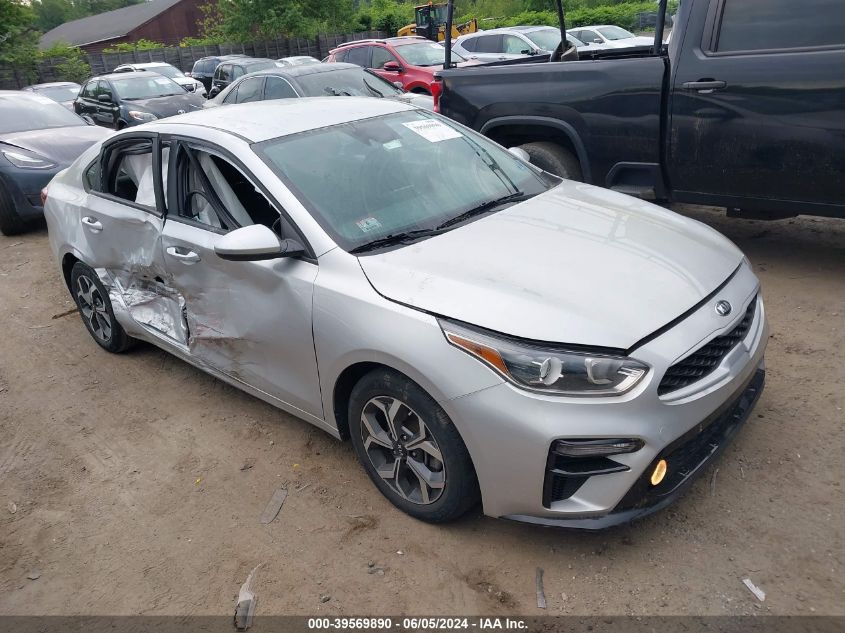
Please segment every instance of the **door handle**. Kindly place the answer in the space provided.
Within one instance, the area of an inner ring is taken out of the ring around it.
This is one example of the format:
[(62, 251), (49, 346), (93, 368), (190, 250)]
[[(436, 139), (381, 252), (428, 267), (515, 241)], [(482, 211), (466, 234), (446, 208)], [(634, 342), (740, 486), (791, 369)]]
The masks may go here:
[(201, 259), (197, 253), (193, 251), (180, 252), (179, 247), (168, 247), (166, 251), (168, 255), (182, 262), (187, 264), (199, 262)]
[(715, 90), (725, 88), (728, 84), (724, 81), (707, 79), (703, 80), (686, 82), (682, 84), (683, 89), (692, 91), (707, 92), (711, 92)]
[(81, 221), (83, 225), (93, 232), (99, 232), (103, 230), (103, 226), (99, 221), (92, 217), (88, 216), (83, 217)]

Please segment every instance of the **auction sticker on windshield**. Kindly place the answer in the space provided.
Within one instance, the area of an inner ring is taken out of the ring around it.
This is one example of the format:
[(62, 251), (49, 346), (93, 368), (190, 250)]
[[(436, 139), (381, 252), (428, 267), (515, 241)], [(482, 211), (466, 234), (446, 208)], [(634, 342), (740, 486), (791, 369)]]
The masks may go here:
[(463, 134), (439, 121), (432, 119), (425, 120), (407, 122), (403, 123), (404, 126), (421, 136), (427, 140), (434, 143), (457, 138), (462, 138)]
[(371, 216), (360, 220), (356, 223), (360, 230), (365, 233), (378, 228), (382, 226), (378, 219)]

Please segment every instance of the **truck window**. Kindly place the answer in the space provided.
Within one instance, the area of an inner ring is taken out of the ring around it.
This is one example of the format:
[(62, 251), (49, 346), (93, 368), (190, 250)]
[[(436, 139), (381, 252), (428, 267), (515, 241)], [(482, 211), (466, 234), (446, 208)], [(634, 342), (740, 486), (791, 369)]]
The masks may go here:
[(800, 4), (800, 11), (793, 0), (725, 0), (716, 50), (722, 52), (789, 49), (845, 45), (845, 11), (840, 0), (806, 0)]

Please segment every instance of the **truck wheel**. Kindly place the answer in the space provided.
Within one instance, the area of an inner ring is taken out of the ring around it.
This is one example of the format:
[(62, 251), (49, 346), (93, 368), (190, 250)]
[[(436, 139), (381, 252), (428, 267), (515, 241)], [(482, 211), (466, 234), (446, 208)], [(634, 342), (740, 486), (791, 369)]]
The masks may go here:
[(18, 234), (24, 231), (26, 224), (17, 213), (11, 196), (6, 190), (4, 186), (0, 183), (0, 231), (5, 235), (10, 236)]
[(548, 142), (535, 142), (519, 146), (529, 154), (531, 163), (544, 170), (553, 174), (569, 180), (582, 181), (582, 175), (579, 160), (569, 151), (554, 143)]

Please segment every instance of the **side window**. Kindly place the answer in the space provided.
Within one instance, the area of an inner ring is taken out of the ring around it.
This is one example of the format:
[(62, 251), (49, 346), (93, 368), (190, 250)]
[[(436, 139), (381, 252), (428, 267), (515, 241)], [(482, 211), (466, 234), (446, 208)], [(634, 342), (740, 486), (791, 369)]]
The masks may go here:
[(484, 53), (502, 53), (502, 35), (486, 35), (478, 38), (475, 52)]
[(264, 98), (268, 100), (288, 98), (294, 98), (298, 96), (292, 87), (286, 80), (277, 77), (267, 76), (265, 83), (265, 91)]
[(218, 80), (227, 82), (231, 80), (232, 72), (232, 64), (222, 64), (216, 69), (214, 78)]
[(348, 51), (344, 50), (342, 50), (335, 53), (334, 58), (336, 62), (345, 62), (347, 57)]
[(376, 69), (380, 69), (384, 67), (385, 63), (390, 62), (398, 62), (394, 55), (388, 50), (382, 47), (372, 47), (372, 57), (370, 67)]
[(231, 76), (232, 80), (239, 78), (245, 74), (246, 74), (244, 67), (237, 65), (232, 66), (232, 71)]
[(96, 99), (96, 94), (98, 87), (98, 81), (91, 80), (93, 81), (88, 81), (82, 91), (82, 97), (89, 99)]
[(261, 100), (264, 79), (261, 77), (254, 77), (245, 79), (239, 84), (237, 94), (237, 103), (246, 103)]
[[(121, 199), (156, 210), (155, 193), (153, 171), (153, 144), (151, 139), (138, 139), (129, 141), (107, 151), (106, 160), (106, 178), (100, 190)], [(86, 171), (86, 179), (90, 175)]]
[(804, 48), (823, 46), (845, 46), (845, 11), (840, 0), (804, 0), (799, 9), (795, 3), (788, 0), (725, 0), (716, 50), (722, 52)]
[(347, 50), (346, 63), (356, 64), (363, 67), (367, 67), (369, 63), (369, 54), (371, 46), (358, 46)]
[[(580, 36), (575, 36), (579, 39), (584, 42), (589, 44), (594, 43), (603, 43), (604, 40), (595, 32), (590, 30), (580, 30)], [(598, 40), (598, 42), (595, 41)]]
[(461, 47), (470, 52), (475, 52), (476, 50), (477, 42), (478, 38), (467, 38), (461, 42)]
[(503, 36), (503, 52), (509, 54), (519, 54), (526, 50), (530, 50), (532, 47), (530, 46), (517, 36), (507, 34)]
[(222, 231), (228, 231), (234, 228), (256, 224), (263, 224), (271, 228), (277, 225), (280, 215), (261, 192), (240, 171), (227, 160), (212, 152), (199, 148), (182, 146), (177, 157), (177, 215)]
[(109, 83), (105, 81), (100, 81), (97, 93), (97, 97), (98, 99), (101, 95), (105, 95), (112, 99), (112, 92), (111, 87)]

